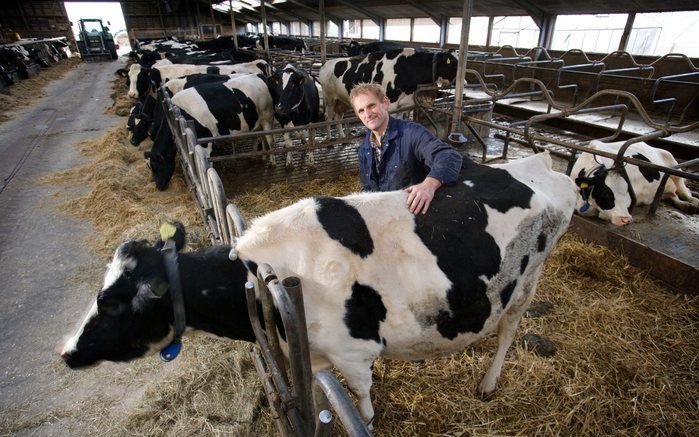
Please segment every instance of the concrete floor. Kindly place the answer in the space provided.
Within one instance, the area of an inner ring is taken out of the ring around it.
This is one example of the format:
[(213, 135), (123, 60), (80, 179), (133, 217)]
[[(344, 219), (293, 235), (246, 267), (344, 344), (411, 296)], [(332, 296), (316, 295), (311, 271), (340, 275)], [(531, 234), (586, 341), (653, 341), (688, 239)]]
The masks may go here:
[(3, 180), (0, 196), (0, 351), (0, 435), (80, 435), (87, 431), (79, 412), (85, 403), (93, 403), (98, 395), (108, 406), (116, 405), (129, 397), (128, 383), (109, 381), (115, 367), (107, 365), (83, 372), (69, 372), (60, 361), (57, 352), (65, 334), (72, 332), (98, 290), (106, 261), (97, 259), (85, 245), (91, 229), (86, 222), (73, 219), (57, 212), (55, 207), (61, 198), (55, 195), (64, 188), (37, 184), (37, 178), (84, 163), (73, 144), (80, 140), (96, 137), (115, 126), (124, 123), (124, 119), (104, 112), (112, 104), (110, 84), (115, 70), (122, 66), (118, 61), (106, 63), (82, 63), (64, 78), (51, 84), (42, 100), (16, 113), (14, 119), (0, 125), (0, 170)]

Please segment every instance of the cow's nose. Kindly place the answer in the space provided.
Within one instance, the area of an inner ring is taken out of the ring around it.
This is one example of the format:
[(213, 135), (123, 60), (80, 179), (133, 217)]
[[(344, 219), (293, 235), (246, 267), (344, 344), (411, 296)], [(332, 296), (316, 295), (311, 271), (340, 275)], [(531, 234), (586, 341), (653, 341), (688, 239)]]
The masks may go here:
[(137, 93), (132, 91), (130, 91), (129, 90), (128, 95), (130, 98), (135, 98), (133, 99), (137, 98)]
[(63, 361), (67, 361), (70, 357), (71, 356), (70, 353), (64, 350), (62, 352), (61, 350), (60, 356)]

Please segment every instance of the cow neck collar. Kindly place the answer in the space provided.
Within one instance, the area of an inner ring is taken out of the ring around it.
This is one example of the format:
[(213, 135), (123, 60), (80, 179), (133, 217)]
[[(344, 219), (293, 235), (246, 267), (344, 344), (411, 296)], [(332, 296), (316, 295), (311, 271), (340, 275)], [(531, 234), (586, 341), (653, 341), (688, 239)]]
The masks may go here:
[(177, 250), (173, 239), (168, 239), (161, 250), (164, 260), (164, 265), (169, 286), (170, 293), (173, 306), (174, 322), (174, 337), (168, 346), (161, 350), (161, 358), (167, 362), (174, 360), (178, 355), (181, 350), (182, 344), (181, 339), (185, 329), (186, 324), (184, 302), (184, 298), (180, 280), (179, 271)]

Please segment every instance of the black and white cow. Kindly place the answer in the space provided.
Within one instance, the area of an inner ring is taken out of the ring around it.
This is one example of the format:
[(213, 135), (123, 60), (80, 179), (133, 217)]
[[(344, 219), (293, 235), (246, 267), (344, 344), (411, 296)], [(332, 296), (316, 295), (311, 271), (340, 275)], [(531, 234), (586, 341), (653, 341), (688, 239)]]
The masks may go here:
[[(258, 130), (271, 130), (274, 118), (273, 102), (266, 77), (262, 75), (242, 75), (223, 82), (205, 83), (182, 91), (173, 96), (172, 103), (179, 108), (186, 119), (194, 121), (197, 137), (206, 137)], [(175, 145), (167, 123), (162, 122), (155, 139), (151, 152), (146, 154), (156, 187), (160, 190), (166, 189), (175, 168)], [(268, 149), (272, 146), (272, 136), (264, 136), (263, 141)], [(275, 163), (272, 155), (271, 162)]]
[(355, 84), (374, 82), (382, 85), (389, 100), (389, 111), (405, 108), (414, 105), (414, 93), (418, 85), (435, 83), (445, 86), (455, 79), (457, 68), (457, 60), (451, 52), (438, 52), (420, 51), (410, 48), (349, 58), (338, 58), (327, 61), (319, 70), (319, 80), (323, 89), (326, 116), (328, 120), (339, 119), (345, 110), (350, 109), (349, 93)]
[(198, 73), (213, 74), (224, 74), (243, 73), (256, 74), (261, 73), (266, 75), (270, 74), (269, 64), (263, 60), (258, 60), (253, 62), (230, 65), (211, 66), (213, 65), (190, 65), (186, 64), (154, 65), (154, 67), (149, 69), (144, 68), (137, 64), (132, 64), (129, 70), (129, 81), (130, 85), (128, 93), (128, 97), (135, 98), (145, 95), (148, 91), (157, 88), (162, 83), (170, 79), (176, 78)]
[(340, 47), (346, 51), (347, 56), (355, 56), (372, 53), (396, 50), (401, 50), (407, 47), (405, 45), (393, 42), (379, 41), (362, 44), (356, 41), (351, 41), (347, 44), (341, 44)]
[[(282, 127), (304, 126), (310, 123), (321, 121), (321, 103), (322, 89), (313, 76), (291, 64), (287, 64), (283, 69), (277, 71), (269, 80), (274, 102), (275, 117)], [(309, 166), (314, 164), (313, 153), (309, 151), (306, 155), (306, 161)], [(284, 134), (285, 144), (288, 148), (292, 146), (290, 137), (288, 133)], [(291, 152), (287, 152), (286, 165), (291, 165), (292, 161)], [(307, 139), (308, 133), (306, 132), (302, 137)]]
[[(631, 200), (626, 180), (614, 167), (614, 163), (612, 159), (583, 152), (574, 165), (571, 174), (578, 187), (578, 197), (576, 210), (583, 216), (598, 216), (602, 219), (611, 221), (615, 225), (621, 226), (631, 223), (633, 219), (629, 211)], [(634, 192), (637, 205), (650, 205), (653, 200), (663, 175), (657, 170), (627, 164), (625, 168)], [(670, 176), (661, 198), (670, 202), (678, 208), (689, 213), (696, 213), (699, 208), (699, 199), (693, 196), (685, 184), (684, 179), (676, 176)], [(646, 143), (640, 142), (631, 145), (625, 152), (625, 156), (667, 167), (674, 167), (678, 163), (670, 152), (650, 146)], [(588, 147), (617, 155), (624, 142), (608, 143), (593, 140)]]
[[(306, 199), (257, 219), (237, 241), (230, 260), (227, 246), (180, 254), (181, 278), (188, 327), (250, 342), (253, 338), (243, 290), (247, 267), (251, 275), (261, 263), (269, 263), (280, 278), (295, 275), (302, 280), (310, 350), (315, 371), (334, 364), (358, 398), (360, 412), (368, 422), (374, 414), (370, 398), (373, 361), (380, 356), (403, 360), (418, 360), (458, 351), (489, 333), (498, 332), (498, 350), (478, 389), (483, 395), (492, 393), (521, 318), (532, 298), (546, 258), (568, 226), (575, 204), (575, 185), (567, 176), (553, 171), (549, 154), (539, 154), (504, 165), (482, 166), (466, 160), (465, 180), (439, 189), (427, 214), (412, 215), (405, 206), (407, 193), (401, 191), (355, 194), (341, 198), (319, 197)], [(61, 355), (70, 368), (84, 367), (102, 360), (126, 361), (163, 347), (173, 339), (173, 311), (159, 246), (131, 240), (121, 245), (116, 251), (94, 306), (76, 334), (66, 342)]]

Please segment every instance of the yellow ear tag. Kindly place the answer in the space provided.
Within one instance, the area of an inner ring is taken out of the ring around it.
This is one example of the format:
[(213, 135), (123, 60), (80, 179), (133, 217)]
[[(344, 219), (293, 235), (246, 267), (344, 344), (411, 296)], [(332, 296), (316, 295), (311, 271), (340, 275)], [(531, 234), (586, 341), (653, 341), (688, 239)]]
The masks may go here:
[(176, 229), (174, 225), (168, 222), (161, 224), (160, 233), (161, 239), (164, 241), (174, 237), (176, 232)]
[(451, 62), (450, 58), (447, 58), (446, 63), (446, 64), (450, 64)]
[(581, 182), (580, 188), (583, 189), (588, 188), (588, 186), (589, 186), (587, 182), (583, 182), (582, 184)]

